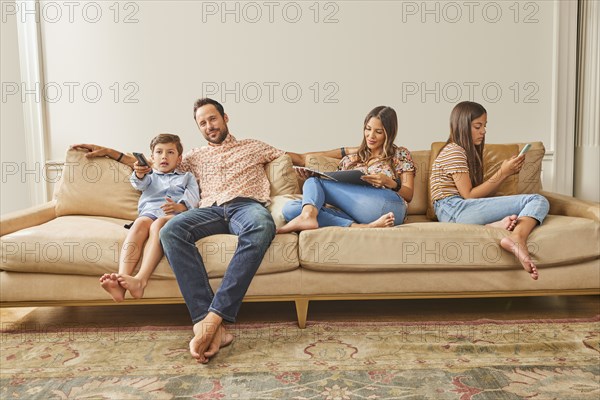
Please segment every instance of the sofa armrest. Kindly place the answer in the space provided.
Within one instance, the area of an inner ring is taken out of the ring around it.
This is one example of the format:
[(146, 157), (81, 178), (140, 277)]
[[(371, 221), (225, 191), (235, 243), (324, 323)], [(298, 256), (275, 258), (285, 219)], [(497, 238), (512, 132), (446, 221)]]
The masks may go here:
[(42, 224), (56, 218), (55, 205), (55, 201), (51, 201), (41, 205), (32, 207), (22, 210), (6, 214), (0, 217), (0, 236), (12, 233), (22, 229)]
[(600, 223), (600, 203), (581, 200), (573, 197), (552, 192), (541, 191), (540, 194), (546, 197), (550, 204), (550, 214), (586, 218), (591, 219)]

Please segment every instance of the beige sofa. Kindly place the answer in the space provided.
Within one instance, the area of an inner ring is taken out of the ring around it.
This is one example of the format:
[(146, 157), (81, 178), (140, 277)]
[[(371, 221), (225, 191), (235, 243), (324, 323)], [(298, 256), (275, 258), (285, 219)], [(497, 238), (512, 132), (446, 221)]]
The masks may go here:
[[(427, 188), (429, 166), (442, 144), (434, 143), (431, 150), (412, 152), (418, 170), (415, 180), (415, 192), (405, 225), (393, 228), (359, 229), (330, 227), (294, 234), (276, 235), (249, 289), (245, 301), (295, 301), (299, 326), (305, 327), (309, 300), (331, 300), (476, 297), (586, 294), (600, 294), (599, 205), (556, 194), (542, 192), (551, 203), (550, 214), (542, 226), (533, 231), (529, 243), (530, 251), (538, 262), (541, 277), (537, 282), (530, 279), (515, 258), (501, 249), (498, 244), (507, 231), (481, 226), (433, 222), (427, 215), (430, 208)], [(0, 306), (100, 305), (115, 304), (98, 284), (100, 274), (117, 271), (118, 257), (126, 232), (123, 225), (135, 218), (138, 194), (127, 182), (131, 169), (110, 159), (86, 159), (81, 152), (69, 149), (53, 201), (40, 206), (1, 217)], [(273, 200), (270, 209), (277, 224), (282, 225), (281, 206), (291, 198), (298, 198), (300, 189), (287, 155), (267, 165), (266, 171), (271, 182)], [(232, 235), (216, 235), (196, 242), (204, 258), (212, 284), (217, 287), (236, 246), (236, 237)], [(128, 299), (124, 304), (179, 303), (183, 301), (168, 262), (163, 258), (141, 300)], [(500, 190), (502, 194), (539, 192), (541, 165), (544, 149), (542, 143), (534, 143), (521, 173), (504, 182)], [(492, 174), (502, 159), (518, 152), (522, 145), (488, 145), (485, 156), (486, 174)], [(309, 156), (307, 165), (323, 169), (335, 169), (336, 160)]]

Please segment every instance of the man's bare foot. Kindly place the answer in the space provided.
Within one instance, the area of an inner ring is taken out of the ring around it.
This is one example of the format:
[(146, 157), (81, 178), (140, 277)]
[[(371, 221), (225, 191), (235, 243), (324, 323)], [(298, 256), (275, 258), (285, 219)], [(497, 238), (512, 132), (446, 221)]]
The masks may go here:
[(129, 291), (133, 298), (139, 299), (143, 297), (145, 286), (141, 280), (137, 278), (128, 275), (122, 274), (117, 277), (118, 282), (122, 288)]
[(207, 350), (204, 354), (206, 358), (211, 358), (218, 353), (220, 349), (227, 346), (232, 343), (234, 338), (232, 334), (227, 333), (225, 326), (221, 324), (216, 335), (213, 340), (210, 344)]
[(101, 285), (111, 296), (116, 302), (120, 302), (124, 301), (125, 289), (119, 285), (118, 279), (118, 275), (114, 273), (110, 274), (104, 274), (100, 279)]
[(282, 227), (277, 229), (276, 232), (277, 234), (284, 233), (307, 230), (316, 229), (318, 228), (318, 224), (316, 216), (310, 216), (307, 214), (303, 213), (298, 216), (290, 221)]
[(381, 227), (390, 227), (394, 226), (395, 217), (393, 213), (389, 212), (390, 213), (385, 214), (376, 220), (368, 224), (369, 227), (374, 227), (372, 228)]
[(539, 276), (537, 268), (533, 262), (529, 253), (526, 245), (524, 246), (515, 241), (510, 237), (506, 237), (500, 240), (501, 246), (507, 251), (511, 252), (515, 255), (522, 265), (525, 270), (529, 273), (532, 279), (537, 280)]
[(499, 221), (493, 222), (495, 223), (486, 224), (486, 226), (494, 227), (504, 229), (509, 231), (513, 231), (517, 223), (517, 220), (518, 216), (514, 214), (509, 216), (508, 216)]
[[(214, 313), (210, 312), (203, 320), (196, 323), (193, 327), (194, 336), (189, 343), (190, 354), (199, 362), (206, 363), (210, 360), (205, 355), (216, 336), (218, 337), (218, 348), (220, 348), (221, 338), (220, 329), (222, 321), (222, 318)], [(219, 350), (210, 349), (216, 354)]]

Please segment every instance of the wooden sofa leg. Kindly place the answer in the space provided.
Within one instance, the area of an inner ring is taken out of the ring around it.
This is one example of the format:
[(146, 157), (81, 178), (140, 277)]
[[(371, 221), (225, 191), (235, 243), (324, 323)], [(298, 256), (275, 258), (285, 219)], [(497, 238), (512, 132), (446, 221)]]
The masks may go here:
[(298, 325), (300, 329), (304, 329), (306, 326), (309, 299), (296, 299), (295, 302), (296, 309), (297, 315)]

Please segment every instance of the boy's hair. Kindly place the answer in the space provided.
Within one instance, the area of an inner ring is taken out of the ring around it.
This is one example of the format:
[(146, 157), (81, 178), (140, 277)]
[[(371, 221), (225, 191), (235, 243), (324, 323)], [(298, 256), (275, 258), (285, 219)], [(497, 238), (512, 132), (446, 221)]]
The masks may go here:
[(157, 144), (161, 144), (174, 143), (179, 154), (182, 155), (183, 151), (183, 147), (180, 140), (179, 136), (173, 134), (161, 133), (152, 139), (150, 146), (151, 151), (153, 154), (154, 149)]
[(221, 116), (222, 117), (226, 116), (225, 115), (224, 108), (218, 101), (208, 98), (202, 98), (195, 101), (193, 111), (193, 117), (195, 122), (196, 120), (196, 113), (197, 109), (201, 107), (209, 104), (215, 106), (215, 107)]

